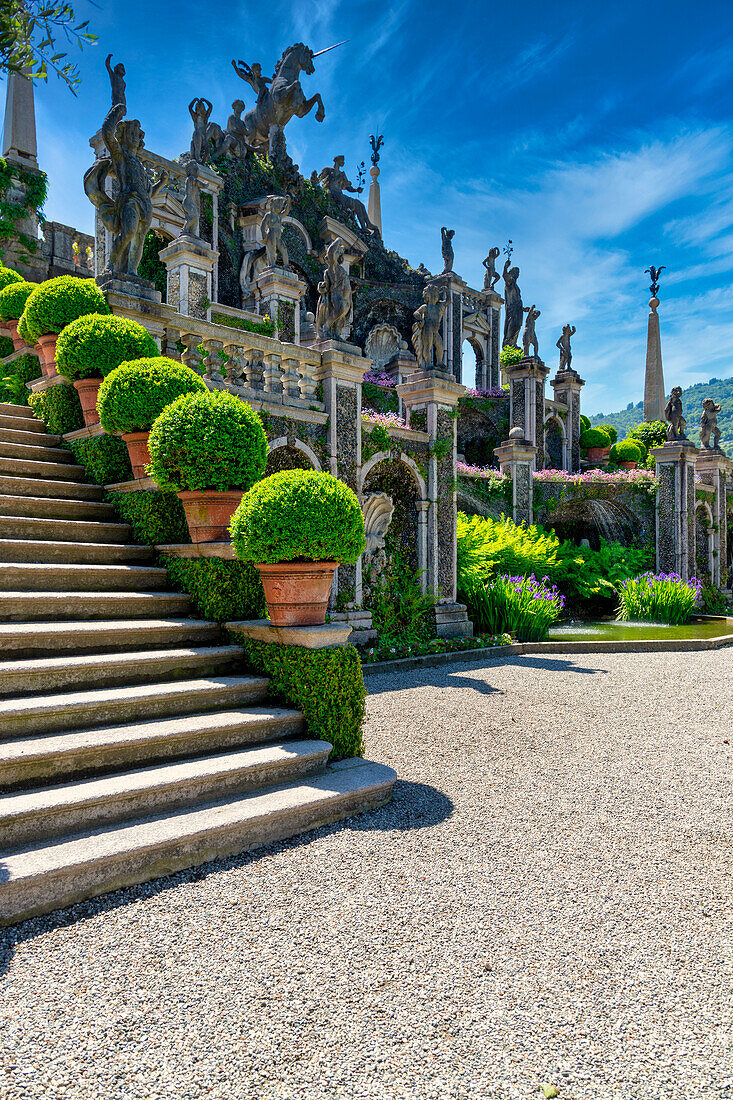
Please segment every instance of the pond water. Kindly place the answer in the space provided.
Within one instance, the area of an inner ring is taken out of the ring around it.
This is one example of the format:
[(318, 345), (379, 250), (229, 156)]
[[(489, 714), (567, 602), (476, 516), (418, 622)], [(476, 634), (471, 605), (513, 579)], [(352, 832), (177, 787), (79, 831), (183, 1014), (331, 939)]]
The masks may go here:
[(694, 620), (687, 624), (674, 626), (661, 623), (639, 622), (617, 622), (613, 620), (603, 620), (592, 622), (563, 623), (549, 629), (548, 641), (628, 641), (651, 640), (704, 639), (733, 634), (733, 619), (719, 619), (715, 620)]

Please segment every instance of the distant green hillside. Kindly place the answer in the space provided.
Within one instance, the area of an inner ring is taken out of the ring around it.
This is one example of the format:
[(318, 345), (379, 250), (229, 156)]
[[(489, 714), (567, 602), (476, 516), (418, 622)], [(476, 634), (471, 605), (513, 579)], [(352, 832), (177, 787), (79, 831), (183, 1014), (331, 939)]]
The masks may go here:
[[(708, 382), (696, 384), (683, 390), (682, 399), (687, 425), (687, 433), (690, 439), (699, 444), (699, 421), (702, 410), (703, 399), (711, 398), (723, 408), (718, 417), (718, 424), (721, 431), (721, 447), (733, 458), (733, 377), (725, 379), (712, 378)], [(609, 423), (615, 426), (621, 439), (633, 427), (643, 421), (643, 401), (620, 412), (609, 414), (600, 414), (590, 417), (592, 424)]]

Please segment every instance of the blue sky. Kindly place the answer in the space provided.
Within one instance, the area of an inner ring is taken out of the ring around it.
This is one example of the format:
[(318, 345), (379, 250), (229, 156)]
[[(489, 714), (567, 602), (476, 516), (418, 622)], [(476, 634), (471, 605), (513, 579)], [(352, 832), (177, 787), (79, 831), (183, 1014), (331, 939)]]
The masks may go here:
[(318, 50), (346, 37), (350, 42), (316, 61), (316, 74), (302, 79), (307, 93), (322, 92), (327, 120), (293, 120), (287, 131), (289, 151), (306, 176), (342, 152), (353, 177), (358, 161), (369, 160), (368, 135), (378, 130), (386, 136), (380, 165), (385, 242), (412, 261), (440, 270), (440, 225), (455, 227), (456, 270), (472, 285), (482, 285), (481, 260), (491, 246), (513, 240), (525, 304), (538, 304), (540, 353), (555, 371), (557, 335), (566, 320), (577, 325), (574, 364), (585, 378), (584, 407), (588, 412), (613, 411), (642, 398), (648, 296), (646, 266), (664, 264), (661, 315), (666, 387), (733, 375), (733, 118), (733, 7), (727, 3), (634, 2), (493, 4), (402, 0), (389, 6), (364, 0), (274, 0), (245, 4), (183, 0), (173, 7), (158, 0), (90, 3), (79, 0), (76, 13), (89, 18), (101, 41), (80, 57), (83, 85), (76, 100), (55, 80), (37, 90), (39, 161), (51, 178), (47, 217), (90, 231), (94, 219), (80, 181), (92, 158), (87, 139), (100, 125), (110, 95), (103, 59), (110, 50), (126, 64), (129, 115), (141, 118), (148, 146), (166, 156), (177, 156), (190, 143), (189, 99), (200, 94), (209, 97), (222, 124), (236, 96), (252, 104), (252, 93), (231, 70), (232, 57), (261, 62), (268, 74), (285, 47), (300, 39)]

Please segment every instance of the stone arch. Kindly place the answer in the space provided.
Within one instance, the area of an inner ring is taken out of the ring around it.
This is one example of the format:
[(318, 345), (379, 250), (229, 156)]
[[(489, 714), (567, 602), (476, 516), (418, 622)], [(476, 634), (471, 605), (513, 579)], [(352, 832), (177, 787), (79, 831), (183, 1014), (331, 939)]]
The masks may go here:
[[(268, 443), (268, 467), (266, 467), (265, 476), (282, 469), (304, 469), (311, 468), (317, 471), (322, 471), (322, 467), (317, 455), (310, 446), (299, 439), (286, 436), (281, 436)], [(280, 451), (284, 452), (276, 462), (275, 455)]]
[(386, 492), (392, 497), (394, 505), (393, 517), (385, 540), (387, 553), (398, 553), (411, 568), (421, 572), (421, 585), (425, 590), (427, 571), (427, 489), (425, 481), (413, 459), (404, 452), (378, 452), (363, 466), (359, 479), (359, 490), (362, 497), (372, 492)]
[(567, 469), (567, 437), (566, 428), (562, 418), (551, 411), (545, 418), (545, 451), (547, 464), (552, 468), (560, 470)]
[(714, 538), (713, 525), (714, 521), (712, 510), (708, 502), (700, 500), (696, 502), (695, 515), (696, 555), (695, 569), (698, 576), (702, 574), (711, 579), (714, 574)]
[[(427, 487), (424, 479), (416, 463), (410, 456), (403, 452), (399, 452), (396, 456), (397, 460), (409, 468), (415, 480), (418, 491), (418, 499), (427, 500)], [(367, 478), (375, 466), (386, 460), (392, 460), (393, 456), (390, 452), (383, 451), (375, 454), (362, 466), (358, 481), (359, 491), (362, 492)]]
[[(470, 388), (481, 388), (481, 381), (483, 374), (483, 367), (485, 360), (485, 352), (480, 340), (476, 336), (466, 335), (463, 340), (461, 351), (461, 381)], [(473, 352), (473, 359), (468, 352)]]

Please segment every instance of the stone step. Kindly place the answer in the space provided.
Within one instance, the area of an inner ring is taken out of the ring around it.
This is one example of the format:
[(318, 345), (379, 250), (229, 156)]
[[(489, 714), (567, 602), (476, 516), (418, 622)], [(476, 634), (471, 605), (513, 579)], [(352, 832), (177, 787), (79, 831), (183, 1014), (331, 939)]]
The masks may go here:
[(0, 832), (4, 847), (14, 847), (81, 831), (95, 830), (112, 823), (175, 810), (198, 803), (234, 796), (260, 787), (296, 781), (324, 766), (331, 749), (330, 743), (319, 740), (303, 740), (289, 743), (259, 746), (177, 762), (168, 762), (133, 771), (0, 796)]
[(73, 564), (103, 564), (119, 562), (143, 562), (152, 560), (152, 547), (132, 543), (120, 544), (77, 542), (62, 542), (23, 538), (19, 539), (0, 538), (0, 562), (55, 562)]
[(41, 692), (92, 689), (103, 683), (106, 687), (120, 686), (132, 683), (176, 680), (193, 675), (200, 677), (229, 670), (236, 671), (244, 655), (244, 650), (239, 646), (221, 645), (213, 647), (184, 647), (127, 652), (50, 657), (9, 661), (0, 661), (0, 697), (6, 698), (37, 694)]
[(30, 424), (26, 425), (21, 421), (17, 428), (0, 427), (0, 440), (9, 443), (17, 443), (31, 445), (35, 447), (57, 447), (62, 440), (62, 436), (49, 434), (44, 431), (39, 432), (35, 426)]
[(40, 590), (53, 592), (120, 591), (144, 592), (165, 589), (167, 584), (167, 571), (162, 567), (120, 564), (116, 565), (98, 565), (36, 562), (32, 563), (0, 563), (0, 590), (23, 592)]
[(156, 717), (205, 712), (220, 707), (230, 708), (264, 700), (269, 682), (265, 677), (246, 676), (218, 676), (191, 680), (63, 693), (0, 701), (0, 740), (56, 731), (98, 727), (102, 725), (128, 722)]
[(18, 495), (3, 495), (0, 491), (0, 515), (11, 516), (20, 516), (30, 518), (99, 520), (106, 521), (116, 521), (116, 514), (112, 505), (92, 500), (60, 499), (49, 497), (37, 497)]
[(46, 519), (0, 515), (0, 540), (20, 540), (61, 541), (69, 543), (121, 543), (129, 539), (131, 532), (129, 525), (109, 522)]
[(32, 410), (29, 406), (0, 402), (0, 416), (15, 416), (24, 419), (36, 419)]
[(110, 650), (121, 651), (199, 643), (213, 644), (219, 640), (221, 633), (217, 623), (191, 618), (152, 619), (99, 621), (47, 622), (0, 624), (0, 654), (3, 659), (25, 659), (60, 653), (90, 653)]
[(0, 493), (15, 496), (25, 496), (33, 498), (65, 499), (82, 500), (100, 502), (104, 500), (104, 492), (100, 486), (78, 481), (66, 481), (55, 479), (46, 479), (38, 477), (17, 477), (0, 474)]
[(24, 476), (36, 478), (65, 480), (86, 482), (86, 471), (78, 464), (14, 458), (0, 457), (0, 473), (20, 477)]
[(46, 446), (34, 443), (30, 445), (25, 443), (5, 442), (0, 435), (0, 457), (54, 462), (69, 463), (73, 457), (70, 451), (60, 447)]
[(22, 410), (24, 406), (12, 406), (13, 414), (0, 413), (0, 437), (6, 438), (5, 429), (17, 431), (32, 432), (35, 434), (47, 434), (45, 426), (42, 422), (31, 415), (32, 417), (16, 415), (16, 413)]
[(0, 788), (26, 787), (43, 781), (55, 782), (74, 777), (90, 776), (135, 765), (204, 754), (303, 735), (305, 731), (304, 719), (300, 711), (276, 707), (252, 707), (247, 709), (231, 710), (96, 729), (49, 734), (39, 738), (25, 738), (0, 744)]
[(87, 898), (267, 844), (384, 804), (391, 796), (396, 773), (384, 765), (358, 760), (350, 760), (327, 766), (312, 778), (196, 806), (167, 815), (115, 824), (90, 832), (0, 853), (4, 881), (0, 882), (0, 923), (9, 924), (67, 906)]
[(66, 620), (107, 619), (121, 618), (129, 619), (186, 615), (191, 601), (187, 594), (163, 592), (64, 592), (40, 591), (36, 592), (0, 591), (0, 623), (16, 622), (23, 623), (43, 621), (49, 618)]

